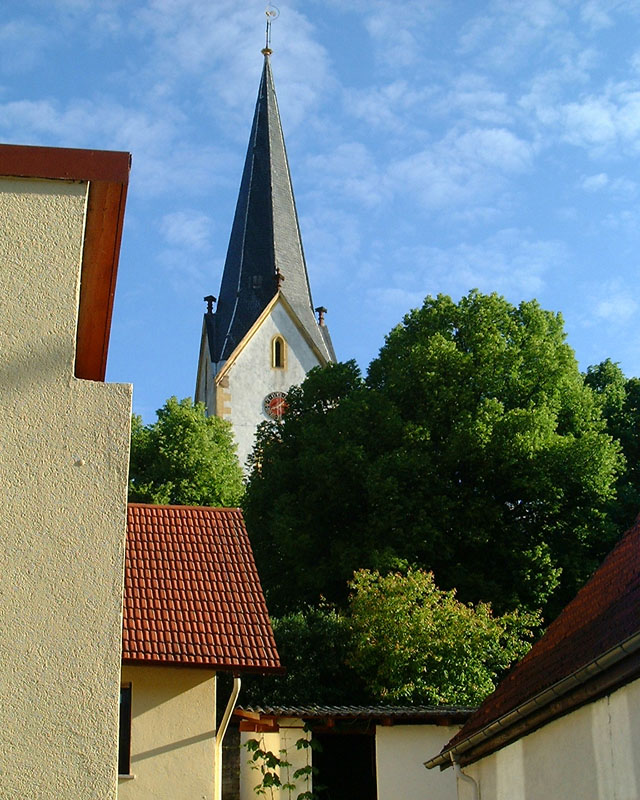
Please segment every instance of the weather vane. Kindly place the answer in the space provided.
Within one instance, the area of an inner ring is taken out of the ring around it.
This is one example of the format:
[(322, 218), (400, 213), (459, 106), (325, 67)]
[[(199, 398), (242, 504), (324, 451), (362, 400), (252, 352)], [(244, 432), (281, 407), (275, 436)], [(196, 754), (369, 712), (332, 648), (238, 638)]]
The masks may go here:
[(266, 27), (266, 37), (265, 48), (261, 51), (265, 55), (270, 55), (272, 52), (270, 45), (271, 45), (271, 22), (278, 17), (280, 13), (278, 8), (270, 3), (268, 3), (265, 12), (267, 18)]

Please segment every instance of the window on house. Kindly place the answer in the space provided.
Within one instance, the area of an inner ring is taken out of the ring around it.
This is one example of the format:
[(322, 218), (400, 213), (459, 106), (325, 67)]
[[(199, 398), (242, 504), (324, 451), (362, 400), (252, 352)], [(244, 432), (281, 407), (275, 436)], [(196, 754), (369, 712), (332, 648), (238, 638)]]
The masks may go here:
[(118, 771), (119, 775), (130, 775), (130, 769), (131, 727), (131, 683), (121, 687), (120, 692), (119, 723)]
[(272, 346), (272, 366), (275, 368), (284, 368), (285, 364), (285, 341), (281, 336), (277, 336), (273, 339)]

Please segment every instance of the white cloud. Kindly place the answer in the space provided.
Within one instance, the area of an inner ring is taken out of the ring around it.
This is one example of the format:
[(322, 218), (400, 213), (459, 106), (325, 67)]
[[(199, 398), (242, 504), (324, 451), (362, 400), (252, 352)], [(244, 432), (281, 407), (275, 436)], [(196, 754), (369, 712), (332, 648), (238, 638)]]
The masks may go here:
[(616, 14), (619, 17), (622, 13), (637, 14), (639, 9), (636, 0), (584, 0), (580, 3), (579, 12), (581, 21), (585, 24), (593, 31), (600, 31), (614, 26)]
[(606, 173), (600, 173), (584, 177), (579, 181), (579, 186), (586, 191), (592, 193), (607, 189), (610, 194), (624, 200), (632, 199), (637, 195), (638, 189), (637, 183), (625, 177), (612, 178)]
[(386, 129), (393, 132), (405, 131), (413, 123), (409, 115), (410, 111), (427, 102), (429, 94), (425, 88), (418, 89), (411, 86), (404, 80), (384, 85), (380, 87), (376, 86), (364, 89), (348, 89), (345, 94), (345, 111), (365, 121), (367, 125)]
[(582, 3), (580, 10), (580, 14), (581, 20), (594, 30), (599, 30), (610, 27), (614, 24), (609, 12), (611, 5), (610, 3), (603, 3), (598, 0), (587, 0)]
[(512, 121), (513, 112), (509, 107), (508, 97), (505, 92), (494, 89), (485, 75), (471, 73), (466, 73), (456, 77), (450, 90), (435, 105), (435, 110), (443, 114), (452, 115), (459, 119), (461, 115), (469, 119), (486, 124), (503, 125)]
[(593, 313), (598, 318), (616, 325), (625, 323), (635, 316), (638, 309), (638, 303), (634, 291), (629, 287), (625, 287), (618, 281), (613, 281), (600, 287), (597, 297), (594, 301)]
[(169, 213), (164, 215), (161, 222), (161, 233), (165, 240), (171, 245), (197, 251), (206, 249), (209, 245), (212, 222), (210, 218), (202, 212), (191, 210), (184, 210)]
[(433, 146), (393, 163), (387, 171), (387, 179), (391, 187), (398, 193), (414, 193), (427, 208), (443, 208), (468, 203), (479, 203), (505, 187), (506, 178), (513, 173), (521, 173), (529, 168), (534, 152), (534, 147), (505, 128), (477, 128), (467, 131), (451, 131), (440, 141)]
[(615, 141), (617, 132), (614, 120), (616, 109), (609, 101), (603, 98), (590, 97), (580, 102), (569, 103), (563, 106), (562, 109), (564, 136), (570, 143), (583, 146), (609, 144)]
[(100, 148), (130, 151), (133, 155), (131, 191), (156, 194), (180, 189), (197, 195), (225, 178), (229, 157), (222, 149), (203, 144), (200, 148), (183, 140), (182, 129), (185, 124), (183, 116), (175, 109), (160, 117), (151, 111), (124, 105), (104, 99), (96, 101), (84, 100), (71, 102), (65, 105), (49, 100), (8, 102), (0, 105), (0, 137), (7, 141), (55, 146)]
[(570, 47), (571, 39), (568, 31), (563, 30), (567, 17), (562, 5), (554, 0), (492, 0), (488, 11), (473, 18), (462, 27), (459, 39), (459, 53), (464, 54), (475, 54), (481, 62), (495, 67), (513, 69), (516, 64), (527, 58), (529, 52), (534, 48), (552, 51), (561, 48), (564, 52)]
[[(200, 110), (220, 113), (220, 103), (229, 111), (241, 113), (253, 105), (261, 61), (260, 48), (264, 41), (264, 5), (253, 2), (240, 4), (227, 0), (212, 3), (207, 0), (152, 0), (135, 13), (132, 27), (140, 39), (148, 42), (149, 60), (144, 78), (145, 85), (162, 84), (164, 93), (171, 92), (183, 103), (184, 82), (188, 84), (190, 105), (197, 101)], [(316, 41), (312, 26), (305, 16), (292, 7), (274, 22), (272, 29), (273, 64), (281, 106), (287, 109), (287, 125), (289, 130), (309, 116), (311, 108), (318, 103), (323, 89), (332, 82), (326, 50)]]
[(385, 192), (379, 168), (371, 152), (360, 142), (346, 142), (337, 146), (328, 153), (307, 159), (304, 166), (308, 173), (317, 177), (317, 187), (326, 196), (333, 197), (333, 203), (339, 205), (354, 199), (367, 209), (375, 206), (383, 200)]
[[(364, 25), (373, 43), (374, 53), (379, 66), (387, 72), (396, 72), (417, 64), (424, 58), (431, 23), (438, 11), (438, 3), (428, 2), (424, 0), (403, 0), (402, 4), (389, 0), (370, 0), (363, 2), (357, 0), (351, 3), (352, 7), (362, 12), (364, 16)], [(339, 5), (343, 8), (343, 0), (339, 0)]]
[(583, 98), (579, 101), (563, 105), (560, 110), (563, 138), (570, 143), (590, 150), (596, 153), (618, 146), (631, 146), (634, 150), (640, 148), (640, 87), (631, 87), (627, 84), (610, 85), (601, 95), (591, 95)]
[(375, 286), (369, 293), (370, 300), (375, 303), (385, 300), (408, 308), (408, 299), (423, 298), (426, 294), (441, 291), (457, 298), (475, 287), (485, 292), (497, 291), (515, 302), (539, 295), (545, 290), (547, 274), (552, 274), (567, 263), (566, 247), (560, 241), (532, 239), (530, 232), (517, 229), (504, 229), (482, 241), (474, 243), (462, 243), (449, 248), (421, 246), (400, 248), (394, 257), (394, 265), (391, 271), (392, 281), (387, 281), (387, 287)]
[(0, 25), (0, 68), (4, 74), (11, 74), (25, 72), (33, 68), (41, 59), (45, 50), (49, 43), (50, 32), (45, 26), (26, 19), (15, 19)]
[(594, 175), (584, 177), (580, 183), (581, 187), (587, 191), (592, 192), (598, 191), (608, 185), (609, 181), (608, 175), (605, 173), (599, 173)]

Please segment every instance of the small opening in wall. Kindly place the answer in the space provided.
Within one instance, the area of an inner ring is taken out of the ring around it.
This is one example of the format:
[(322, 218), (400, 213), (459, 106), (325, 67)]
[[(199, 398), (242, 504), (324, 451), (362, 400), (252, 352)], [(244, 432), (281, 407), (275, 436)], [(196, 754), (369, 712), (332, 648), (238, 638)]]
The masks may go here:
[(285, 343), (283, 338), (279, 336), (274, 338), (272, 345), (272, 366), (275, 368), (284, 368), (285, 364)]
[(118, 762), (118, 771), (119, 775), (128, 775), (130, 771), (131, 728), (131, 684), (129, 683), (122, 686), (120, 690), (119, 731)]

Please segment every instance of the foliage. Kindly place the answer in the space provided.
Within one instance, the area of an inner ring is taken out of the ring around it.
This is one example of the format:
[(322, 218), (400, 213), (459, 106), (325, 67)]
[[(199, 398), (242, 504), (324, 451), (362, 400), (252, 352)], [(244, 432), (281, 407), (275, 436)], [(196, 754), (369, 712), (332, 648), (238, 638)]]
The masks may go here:
[(610, 516), (618, 525), (620, 531), (626, 530), (633, 522), (640, 509), (640, 380), (636, 377), (627, 380), (618, 365), (607, 359), (599, 364), (588, 368), (585, 380), (599, 398), (609, 434), (620, 443), (626, 461), (625, 468), (619, 476), (616, 485), (616, 500), (611, 503)]
[(350, 623), (347, 617), (335, 609), (323, 605), (317, 608), (309, 607), (271, 620), (281, 662), (287, 670), (285, 676), (246, 676), (243, 681), (244, 703), (250, 705), (280, 705), (285, 698), (287, 704), (300, 706), (317, 704), (340, 705), (369, 702), (371, 700), (361, 680), (347, 664), (351, 639)]
[(132, 422), (129, 493), (130, 501), (164, 504), (188, 504), (210, 506), (236, 506), (243, 496), (244, 488), (242, 474), (235, 451), (230, 424), (216, 417), (207, 417), (203, 403), (194, 405), (188, 397), (180, 401), (172, 396), (157, 413), (157, 422), (145, 426), (140, 417), (133, 415)]
[(581, 375), (558, 314), (542, 310), (534, 300), (515, 307), (495, 294), (485, 296), (475, 291), (455, 303), (448, 296), (429, 297), (391, 332), (364, 382), (353, 361), (312, 371), (302, 385), (289, 393), (289, 410), (281, 423), (266, 423), (260, 430), (245, 505), (246, 518), (270, 606), (279, 615), (318, 601), (320, 596), (344, 605), (349, 577), (360, 567), (385, 572), (407, 563), (433, 570), (438, 586), (456, 589), (463, 602), (490, 601), (497, 610), (545, 607), (550, 617), (571, 597), (608, 550), (619, 531), (609, 515), (622, 460), (619, 445), (606, 433), (599, 399)]
[(362, 677), (373, 695), (379, 702), (407, 704), (437, 704), (476, 705), (494, 689), (496, 678), (529, 650), (533, 629), (541, 622), (538, 614), (513, 612), (494, 617), (490, 604), (465, 605), (457, 600), (454, 591), (442, 591), (434, 584), (433, 574), (420, 570), (408, 570), (406, 574), (390, 573), (385, 576), (368, 570), (360, 570), (353, 576), (350, 609), (353, 637), (350, 663)]
[(515, 660), (528, 650), (533, 629), (540, 625), (540, 614), (516, 611), (495, 617), (489, 604), (465, 605), (457, 600), (454, 591), (441, 591), (435, 584), (432, 574), (420, 569), (410, 569), (382, 576), (378, 571), (360, 570), (354, 574), (347, 608), (342, 612), (323, 606), (289, 614), (273, 621), (278, 649), (287, 673), (284, 677), (256, 677), (244, 688), (248, 705), (276, 705), (284, 703), (295, 705), (338, 705), (384, 703), (416, 704), (425, 703), (476, 704), (493, 689), (496, 678)]
[(264, 423), (259, 427), (254, 452), (254, 463), (244, 507), (245, 517), (270, 610), (278, 616), (318, 602), (321, 596), (344, 602), (347, 594), (347, 583), (357, 567), (381, 567), (385, 555), (370, 537), (369, 521), (385, 498), (376, 496), (377, 488), (369, 473), (376, 461), (402, 432), (384, 400), (367, 388), (354, 361), (350, 361), (312, 370), (301, 387), (294, 387), (288, 394), (289, 408), (282, 422)]
[[(295, 795), (296, 800), (312, 800), (316, 796), (310, 788), (310, 782), (313, 776), (317, 774), (317, 769), (312, 766), (309, 755), (311, 750), (320, 748), (319, 743), (312, 738), (302, 737), (295, 742), (296, 749), (306, 751), (307, 756), (305, 765), (297, 769), (291, 774), (291, 766), (286, 749), (279, 750), (279, 756), (265, 749), (263, 737), (259, 739), (249, 739), (244, 744), (251, 756), (249, 763), (253, 769), (260, 773), (260, 781), (254, 788), (255, 793), (259, 795), (269, 795), (273, 800), (276, 790), (286, 791), (289, 798), (293, 797), (293, 792), (297, 791), (299, 781), (304, 784), (303, 790)], [(305, 725), (305, 732), (309, 730)]]

